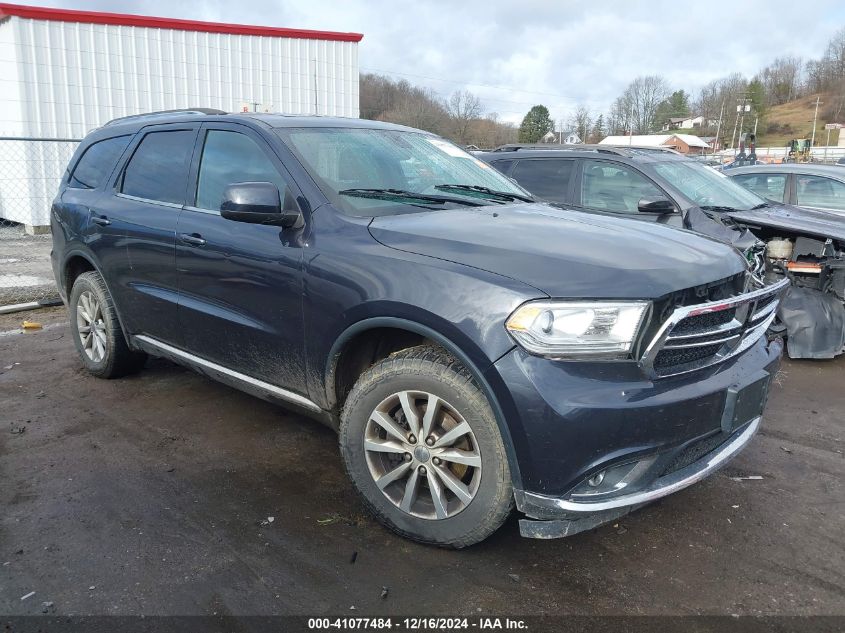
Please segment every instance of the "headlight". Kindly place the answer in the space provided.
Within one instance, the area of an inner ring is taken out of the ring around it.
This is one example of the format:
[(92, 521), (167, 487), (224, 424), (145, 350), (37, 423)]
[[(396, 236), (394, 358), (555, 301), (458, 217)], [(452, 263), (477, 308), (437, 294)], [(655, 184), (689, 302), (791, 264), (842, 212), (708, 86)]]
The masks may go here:
[(537, 301), (523, 304), (507, 320), (506, 327), (518, 343), (530, 353), (560, 359), (591, 357), (601, 359), (613, 359), (626, 358), (630, 352), (649, 304), (643, 301), (615, 302), (598, 301), (592, 302)]

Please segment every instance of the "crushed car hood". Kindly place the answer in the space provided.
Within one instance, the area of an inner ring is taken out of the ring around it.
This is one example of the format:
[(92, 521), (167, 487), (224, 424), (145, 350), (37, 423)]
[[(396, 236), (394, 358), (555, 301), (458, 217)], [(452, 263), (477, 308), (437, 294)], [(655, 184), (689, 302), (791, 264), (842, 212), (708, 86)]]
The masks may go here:
[(819, 210), (802, 208), (790, 205), (780, 204), (771, 204), (770, 206), (757, 210), (728, 212), (727, 215), (736, 221), (750, 226), (753, 230), (754, 226), (759, 226), (785, 230), (794, 233), (815, 236), (824, 239), (828, 237), (845, 244), (845, 218), (840, 214)]
[(620, 218), (594, 215), (537, 204), (516, 204), (375, 217), (370, 224), (370, 232), (376, 240), (392, 248), (460, 263), (506, 276), (530, 285), (554, 297), (625, 298), (658, 298), (668, 293), (726, 278), (746, 270), (745, 261), (735, 249), (723, 243), (682, 230)]

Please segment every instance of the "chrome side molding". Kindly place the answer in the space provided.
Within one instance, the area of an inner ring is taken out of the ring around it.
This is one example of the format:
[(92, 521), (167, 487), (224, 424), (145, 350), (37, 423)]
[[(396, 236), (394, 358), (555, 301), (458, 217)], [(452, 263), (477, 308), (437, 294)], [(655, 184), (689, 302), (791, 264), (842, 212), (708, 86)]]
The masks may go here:
[(146, 335), (137, 335), (132, 337), (133, 341), (141, 347), (153, 354), (163, 356), (180, 364), (188, 365), (205, 375), (241, 388), (260, 397), (265, 397), (269, 396), (289, 402), (314, 412), (322, 412), (321, 407), (306, 397), (233, 370), (160, 341)]

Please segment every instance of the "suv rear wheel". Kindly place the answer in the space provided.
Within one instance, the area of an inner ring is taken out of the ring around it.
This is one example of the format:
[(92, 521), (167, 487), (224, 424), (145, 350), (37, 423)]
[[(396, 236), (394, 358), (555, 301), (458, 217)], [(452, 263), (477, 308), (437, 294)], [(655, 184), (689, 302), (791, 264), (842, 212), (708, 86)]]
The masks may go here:
[(146, 354), (130, 350), (123, 333), (110, 295), (101, 276), (97, 272), (92, 271), (81, 274), (75, 281), (69, 297), (69, 307), (73, 340), (84, 366), (89, 373), (102, 378), (114, 378), (128, 374), (141, 369), (146, 359)]
[(340, 447), (348, 473), (368, 507), (379, 521), (400, 535), (425, 543), (458, 548), (481, 541), (492, 533), (504, 522), (512, 508), (513, 498), (510, 473), (501, 437), (488, 402), (466, 369), (444, 351), (432, 346), (419, 346), (398, 352), (377, 363), (362, 374), (346, 401), (341, 418)]

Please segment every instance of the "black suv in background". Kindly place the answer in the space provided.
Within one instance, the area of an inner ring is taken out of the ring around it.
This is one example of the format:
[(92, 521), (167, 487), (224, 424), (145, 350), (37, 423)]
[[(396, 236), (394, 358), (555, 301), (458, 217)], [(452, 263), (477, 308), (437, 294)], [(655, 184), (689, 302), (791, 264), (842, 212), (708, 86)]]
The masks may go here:
[(97, 377), (114, 378), (142, 368), (147, 354), (165, 357), (266, 399), (293, 407), (338, 429), (341, 453), (350, 478), (373, 514), (391, 530), (426, 543), (463, 548), (496, 531), (515, 505), (524, 513), (523, 535), (563, 536), (593, 527), (698, 481), (739, 452), (756, 432), (782, 347), (764, 336), (785, 284), (752, 290), (745, 261), (732, 247), (689, 233), (608, 216), (589, 216), (540, 204), (498, 172), (445, 140), (419, 130), (360, 120), (195, 111), (152, 114), (114, 121), (91, 133), (77, 148), (52, 207), (53, 269), (71, 314), (73, 339), (84, 366)]

